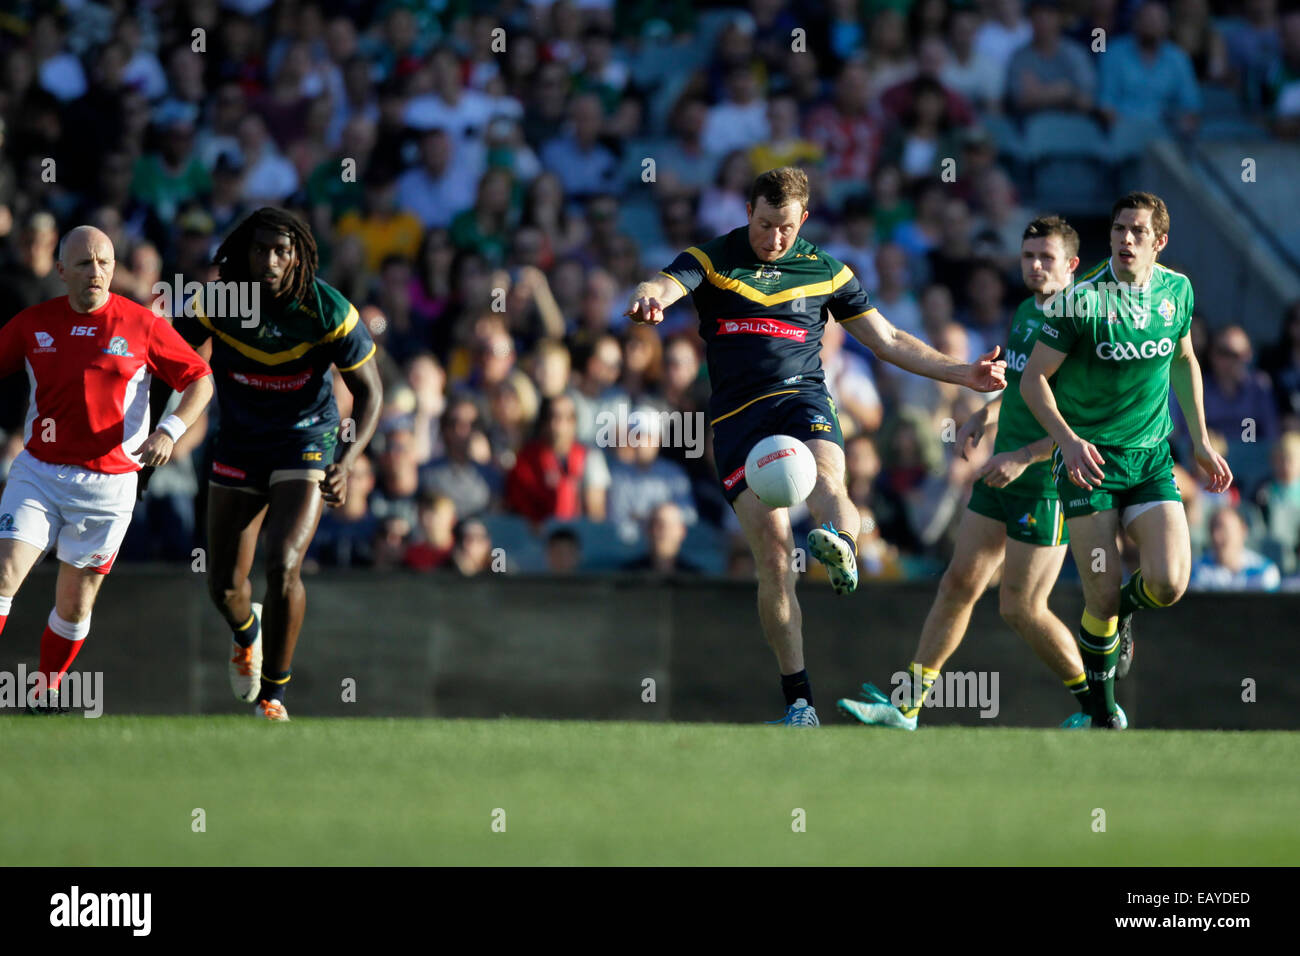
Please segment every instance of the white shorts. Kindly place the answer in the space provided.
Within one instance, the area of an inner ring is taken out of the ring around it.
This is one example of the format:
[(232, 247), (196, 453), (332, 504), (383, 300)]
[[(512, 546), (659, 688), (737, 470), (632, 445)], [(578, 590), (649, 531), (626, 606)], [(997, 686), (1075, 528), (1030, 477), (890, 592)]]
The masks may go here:
[(108, 574), (129, 525), (135, 504), (138, 473), (107, 474), (86, 470), (76, 466), (44, 463), (24, 450), (14, 460), (0, 502), (0, 539), (16, 539), (32, 545), (45, 552), (57, 545), (57, 559), (76, 568), (90, 567)]

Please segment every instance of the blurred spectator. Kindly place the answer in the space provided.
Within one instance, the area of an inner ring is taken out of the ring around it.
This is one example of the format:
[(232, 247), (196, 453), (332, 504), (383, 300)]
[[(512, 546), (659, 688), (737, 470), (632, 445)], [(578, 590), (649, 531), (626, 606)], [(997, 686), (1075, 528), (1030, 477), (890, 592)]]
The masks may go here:
[(695, 563), (682, 555), (681, 551), (687, 532), (687, 526), (678, 505), (669, 501), (655, 505), (646, 522), (647, 555), (623, 565), (625, 571), (649, 571), (657, 575), (688, 574), (699, 574), (700, 569)]
[(1029, 20), (1024, 17), (1021, 0), (990, 0), (984, 6), (989, 15), (977, 29), (974, 41), (975, 48), (979, 53), (1000, 64), (1008, 63), (1016, 51), (1032, 40), (1033, 28)]
[(361, 241), (364, 252), (366, 270), (376, 274), (386, 258), (396, 254), (414, 262), (422, 237), (422, 229), (419, 219), (412, 213), (396, 206), (396, 180), (375, 178), (365, 180), (362, 209), (346, 212), (337, 223), (336, 235), (340, 240), (354, 236)]
[(895, 230), (892, 241), (904, 248), (915, 264), (920, 265), (931, 250), (937, 247), (942, 240), (944, 225), (944, 212), (950, 198), (949, 189), (937, 178), (924, 177), (912, 180), (915, 208), (915, 215), (911, 220), (903, 223)]
[(480, 175), (467, 156), (453, 162), (454, 143), (444, 128), (431, 128), (422, 135), (420, 142), (420, 164), (403, 173), (397, 181), (397, 201), (400, 206), (416, 215), (426, 229), (449, 226), (457, 215), (473, 206)]
[(715, 154), (724, 154), (738, 149), (747, 150), (768, 140), (770, 131), (767, 105), (758, 79), (750, 65), (737, 65), (727, 72), (725, 86), (726, 98), (710, 109), (705, 121), (703, 140), (706, 149)]
[(664, 374), (662, 382), (662, 396), (670, 408), (691, 414), (706, 408), (709, 390), (701, 375), (702, 361), (699, 347), (686, 337), (679, 335), (669, 338), (664, 347)]
[(1281, 339), (1261, 357), (1261, 367), (1270, 375), (1274, 385), (1277, 406), (1281, 414), (1300, 419), (1300, 300), (1290, 306), (1284, 317)]
[(823, 245), (827, 253), (849, 266), (860, 283), (868, 290), (874, 290), (878, 283), (875, 265), (876, 241), (875, 220), (871, 201), (864, 196), (854, 196), (845, 201), (841, 225), (834, 238)]
[(537, 523), (550, 519), (569, 520), (584, 517), (598, 522), (606, 519), (606, 497), (610, 483), (609, 470), (599, 449), (577, 442), (577, 410), (571, 396), (562, 395), (545, 401), (539, 414), (537, 437), (524, 446), (507, 478), (505, 498), (506, 508)]
[(861, 507), (869, 507), (875, 491), (874, 487), (881, 469), (881, 463), (873, 438), (866, 434), (859, 434), (846, 439), (845, 446), (846, 468), (846, 488), (851, 501)]
[(368, 567), (374, 564), (373, 541), (380, 525), (369, 507), (369, 499), (374, 489), (374, 472), (370, 459), (363, 455), (355, 463), (349, 477), (347, 495), (341, 507), (324, 509), (317, 531), (310, 546), (309, 555), (314, 562), (326, 567)]
[(944, 85), (960, 94), (979, 109), (997, 112), (1000, 108), (1005, 78), (1004, 61), (995, 59), (976, 48), (975, 41), (980, 23), (979, 12), (973, 8), (957, 6), (950, 10), (948, 33), (950, 55), (939, 76)]
[(947, 88), (942, 79), (943, 70), (948, 58), (946, 43), (938, 36), (930, 36), (919, 41), (916, 69), (913, 76), (884, 90), (879, 97), (881, 108), (890, 120), (901, 121), (914, 111), (917, 93), (937, 90), (943, 99), (943, 114), (951, 125), (964, 127), (974, 121), (974, 114), (968, 101), (957, 91)]
[(373, 569), (380, 571), (394, 570), (402, 566), (412, 529), (412, 522), (403, 514), (390, 514), (379, 520), (373, 543)]
[(1273, 441), (1279, 433), (1276, 407), (1271, 384), (1266, 373), (1252, 369), (1253, 350), (1248, 335), (1239, 325), (1229, 325), (1219, 330), (1212, 338), (1209, 366), (1204, 377), (1204, 408), (1207, 426), (1234, 441), (1242, 438), (1245, 429), (1253, 425), (1253, 441), (1267, 443)]
[(416, 460), (414, 436), (408, 425), (400, 424), (389, 427), (376, 443), (379, 447), (376, 487), (371, 499), (371, 510), (380, 521), (394, 515), (403, 518), (409, 526), (415, 526), (417, 519), (416, 493), (420, 490), (419, 467)]
[(755, 174), (747, 153), (742, 150), (735, 150), (726, 156), (720, 164), (715, 182), (703, 192), (698, 206), (699, 226), (703, 234), (711, 238), (722, 235), (748, 223), (747, 205), (748, 196)]
[(663, 342), (656, 330), (644, 325), (628, 325), (621, 337), (624, 360), (623, 372), (619, 385), (634, 402), (649, 396), (658, 394), (663, 371)]
[(1189, 590), (1212, 591), (1277, 591), (1280, 586), (1280, 571), (1276, 564), (1246, 546), (1248, 528), (1245, 521), (1237, 510), (1225, 507), (1214, 514), (1210, 524), (1211, 547), (1194, 566), (1189, 585)]
[(1190, 60), (1185, 52), (1169, 40), (1169, 14), (1163, 5), (1155, 0), (1147, 0), (1135, 16), (1132, 35), (1111, 39), (1107, 48), (1105, 69), (1101, 71), (1096, 103), (1109, 124), (1121, 113), (1128, 119), (1154, 124), (1166, 123), (1188, 133), (1195, 129), (1201, 107), (1201, 95)]
[(896, 233), (906, 224), (910, 222), (915, 214), (913, 204), (904, 191), (904, 180), (901, 170), (895, 165), (881, 164), (873, 174), (871, 194), (875, 218), (877, 239), (882, 242), (892, 241)]
[(132, 195), (147, 206), (163, 221), (172, 220), (182, 205), (207, 194), (211, 189), (211, 177), (194, 151), (194, 116), (178, 107), (174, 112), (162, 111), (158, 125), (159, 149), (147, 152), (136, 161), (131, 187)]
[(1234, 79), (1227, 46), (1223, 36), (1212, 19), (1208, 0), (1174, 0), (1172, 8), (1172, 23), (1171, 38), (1188, 56), (1198, 80), (1203, 84), (1230, 85)]
[(541, 399), (550, 398), (565, 392), (569, 388), (571, 366), (569, 350), (561, 343), (553, 341), (544, 341), (539, 344), (532, 357), (531, 366), (531, 376)]
[(577, 572), (581, 563), (581, 545), (579, 537), (571, 528), (560, 527), (551, 531), (546, 540), (545, 555), (547, 572), (554, 575), (571, 575)]
[(616, 153), (602, 141), (603, 112), (600, 100), (595, 94), (575, 96), (569, 109), (569, 124), (566, 132), (546, 142), (541, 151), (542, 165), (559, 178), (569, 199), (580, 199), (598, 193), (616, 193), (619, 187), (618, 160)]
[(39, 15), (32, 21), (29, 44), (40, 87), (54, 96), (61, 102), (69, 102), (83, 96), (87, 88), (87, 80), (79, 59), (64, 48), (66, 33), (61, 18), (53, 12), (46, 12)]
[(416, 402), (412, 420), (413, 452), (417, 464), (422, 467), (443, 454), (443, 447), (440, 423), (446, 407), (446, 375), (436, 357), (427, 353), (413, 355), (406, 367), (406, 379)]
[(39, 211), (29, 215), (18, 231), (13, 247), (17, 254), (7, 256), (0, 268), (0, 324), (6, 322), (18, 312), (31, 306), (65, 294), (67, 290), (56, 269), (56, 259), (59, 236), (56, 220), (49, 212)]
[(414, 538), (406, 547), (402, 562), (405, 567), (418, 571), (427, 571), (439, 568), (450, 559), (454, 541), (454, 530), (457, 520), (454, 504), (450, 498), (429, 490), (420, 493), (418, 501), (418, 524)]
[(1002, 273), (994, 264), (987, 261), (973, 263), (965, 286), (967, 307), (961, 314), (963, 323), (971, 334), (969, 357), (982, 355), (997, 347), (1005, 347), (1010, 328), (1011, 312), (1006, 301), (1006, 282)]
[(487, 391), (491, 420), (488, 436), (494, 455), (495, 465), (504, 472), (508, 472), (514, 465), (517, 453), (533, 429), (539, 409), (539, 399), (535, 388), (529, 378), (521, 370), (514, 370), (499, 384)]
[[(614, 460), (609, 466), (608, 519), (624, 540), (635, 540), (638, 528), (658, 504), (672, 501), (679, 507), (681, 521), (693, 525), (697, 519), (688, 476), (679, 464), (660, 456), (660, 447), (665, 437), (662, 433), (662, 420), (654, 409), (642, 405), (626, 413), (626, 427), (620, 422), (614, 432)], [(683, 436), (670, 436), (682, 440)]]
[(975, 192), (980, 204), (979, 215), (974, 226), (976, 254), (992, 259), (1005, 274), (1017, 274), (1023, 231), (1032, 217), (1030, 210), (1019, 204), (1011, 178), (1002, 170), (996, 167), (986, 171), (977, 179), (978, 187)]
[(890, 241), (880, 247), (876, 260), (879, 283), (872, 298), (872, 304), (882, 312), (894, 326), (919, 337), (923, 334), (920, 312), (910, 288), (907, 257), (903, 247)]
[(451, 222), (449, 232), (456, 249), (477, 252), (494, 266), (503, 264), (510, 244), (511, 231), (516, 219), (511, 199), (512, 179), (508, 170), (494, 168), (487, 171), (478, 183), (476, 198), (472, 206), (456, 215)]
[(806, 136), (821, 148), (826, 158), (826, 174), (834, 180), (862, 182), (872, 177), (881, 136), (881, 121), (872, 112), (870, 78), (866, 68), (860, 61), (849, 61), (842, 67), (836, 83), (834, 101), (815, 108), (805, 121)]
[(482, 136), (494, 114), (522, 115), (522, 106), (509, 98), (498, 98), (464, 86), (461, 66), (455, 52), (447, 45), (432, 51), (428, 61), (432, 77), (433, 90), (412, 97), (406, 105), (403, 116), (407, 125), (416, 130), (439, 128), (447, 130), (454, 142), (457, 151), (482, 149)]
[(248, 114), (239, 123), (239, 148), (244, 167), (243, 198), (252, 205), (281, 203), (297, 190), (300, 178), (292, 163), (281, 154), (268, 134), (265, 122), (258, 114)]
[(1236, 11), (1218, 21), (1218, 28), (1222, 35), (1231, 67), (1236, 73), (1251, 104), (1258, 103), (1262, 87), (1271, 68), (1281, 52), (1280, 29), (1276, 0), (1244, 0)]
[(800, 134), (798, 105), (793, 95), (786, 93), (777, 93), (768, 100), (767, 115), (769, 132), (766, 138), (751, 147), (749, 154), (753, 170), (761, 172), (785, 166), (807, 166), (819, 164), (824, 159), (824, 152), (820, 146)]
[(944, 203), (940, 228), (939, 244), (929, 252), (926, 258), (929, 280), (952, 289), (964, 290), (975, 265), (972, 218), (969, 207), (960, 198), (951, 198)]
[(622, 360), (621, 348), (617, 339), (607, 334), (596, 339), (590, 348), (577, 352), (574, 356), (583, 362), (575, 387), (566, 393), (574, 403), (577, 416), (577, 435), (581, 442), (595, 441), (599, 421), (612, 416), (616, 418), (619, 405), (629, 402), (628, 396), (617, 384), (621, 378)]
[(860, 511), (861, 526), (857, 541), (858, 549), (858, 564), (861, 577), (870, 580), (900, 580), (906, 576), (898, 553), (898, 549), (883, 539), (873, 513), (869, 508), (863, 507)]
[(877, 11), (872, 18), (868, 30), (869, 44), (865, 60), (870, 90), (883, 90), (907, 79), (915, 72), (916, 65), (909, 49), (906, 20), (898, 10), (886, 7)]
[(1274, 62), (1267, 74), (1264, 84), (1267, 104), (1273, 109), (1274, 134), (1284, 137), (1293, 138), (1300, 134), (1300, 11), (1293, 11), (1286, 14), (1281, 21), (1281, 54)]
[(928, 77), (920, 77), (910, 85), (910, 104), (886, 139), (881, 151), (880, 162), (897, 165), (906, 177), (913, 180), (928, 179), (939, 175), (942, 161), (957, 157), (959, 146), (957, 127), (946, 101), (946, 92), (938, 81)]
[[(451, 399), (443, 415), (441, 430), (444, 455), (421, 470), (420, 487), (451, 498), (457, 515), (463, 518), (476, 516), (489, 508), (500, 489), (500, 476), (488, 466), (490, 451), (479, 427), (480, 414), (476, 403), (466, 396)], [(487, 451), (487, 457), (476, 457), (476, 452)], [(476, 450), (476, 437), (482, 440)]]
[(1062, 37), (1062, 13), (1056, 0), (1030, 0), (1029, 17), (1032, 27), (1032, 39), (1017, 50), (1008, 60), (1006, 85), (1008, 111), (1022, 117), (1040, 111), (1049, 110), (1086, 112), (1091, 108), (1096, 82), (1096, 75), (1088, 53), (1071, 40)]
[(859, 355), (844, 351), (843, 346), (847, 334), (843, 325), (837, 321), (828, 321), (823, 331), (821, 355), (826, 387), (841, 413), (841, 426), (846, 436), (862, 431), (873, 432), (879, 428), (883, 417), (883, 407), (868, 365)]
[(1293, 546), (1300, 533), (1300, 432), (1286, 432), (1274, 445), (1271, 452), (1271, 474), (1254, 493), (1254, 501), (1259, 507), (1270, 534)]
[(481, 520), (471, 518), (461, 520), (455, 525), (454, 542), (449, 562), (443, 566), (465, 577), (472, 577), (495, 569), (492, 543), (487, 527)]
[[(698, 195), (713, 181), (719, 162), (718, 157), (705, 147), (704, 132), (709, 113), (709, 104), (700, 95), (686, 95), (669, 116), (671, 139), (657, 151), (656, 174), (661, 195)], [(634, 169), (639, 182), (640, 168), (639, 162)]]

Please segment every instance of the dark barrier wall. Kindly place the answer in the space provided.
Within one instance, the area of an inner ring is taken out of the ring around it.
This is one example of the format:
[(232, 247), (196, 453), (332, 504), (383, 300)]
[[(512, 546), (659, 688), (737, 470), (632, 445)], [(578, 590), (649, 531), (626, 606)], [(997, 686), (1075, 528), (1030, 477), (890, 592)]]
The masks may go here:
[[(754, 586), (728, 581), (653, 582), (636, 576), (560, 580), (492, 574), (477, 579), (354, 572), (308, 577), (308, 609), (288, 701), (291, 715), (476, 716), (755, 722), (779, 717), (782, 707), (775, 661), (759, 633)], [(1118, 696), (1135, 726), (1157, 728), (1300, 728), (1300, 595), (1190, 595), (1171, 610), (1138, 614), (1136, 664)], [(105, 713), (240, 713), (227, 687), (228, 633), (207, 598), (202, 575), (179, 571), (127, 567), (116, 570), (105, 583), (88, 642), (73, 669), (104, 672)], [(907, 665), (935, 589), (929, 584), (864, 585), (855, 595), (839, 599), (823, 584), (800, 587), (808, 663), (824, 722), (842, 720), (833, 703), (868, 679), (889, 691), (891, 675)], [(946, 670), (982, 674), (986, 693), (996, 689), (997, 717), (983, 720), (978, 706), (926, 708), (927, 724), (1054, 726), (1073, 709), (1069, 694), (999, 617), (995, 593), (978, 604), (967, 639)], [(0, 642), (0, 669), (36, 668), (38, 640), (53, 600), (54, 570), (47, 564), (25, 584)], [(1062, 584), (1053, 607), (1073, 629), (1082, 606), (1077, 592)], [(1254, 702), (1242, 701), (1246, 680), (1254, 681)], [(343, 700), (348, 679), (355, 683), (355, 703)]]

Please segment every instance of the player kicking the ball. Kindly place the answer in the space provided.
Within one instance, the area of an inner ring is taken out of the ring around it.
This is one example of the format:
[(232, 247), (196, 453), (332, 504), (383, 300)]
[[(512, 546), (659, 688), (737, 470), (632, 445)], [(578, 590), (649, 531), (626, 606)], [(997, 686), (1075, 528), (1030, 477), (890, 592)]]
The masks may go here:
[(812, 689), (804, 660), (800, 610), (795, 594), (794, 543), (787, 510), (768, 507), (745, 485), (744, 464), (752, 445), (769, 435), (786, 434), (805, 441), (817, 461), (817, 480), (807, 502), (817, 526), (808, 537), (809, 552), (825, 565), (836, 594), (852, 593), (858, 582), (855, 540), (861, 519), (846, 491), (843, 441), (836, 409), (826, 389), (819, 354), (823, 327), (832, 317), (882, 359), (919, 374), (987, 392), (1005, 388), (1005, 363), (997, 360), (998, 348), (971, 365), (956, 362), (895, 327), (874, 307), (850, 269), (798, 235), (807, 218), (808, 180), (803, 170), (785, 167), (763, 173), (753, 183), (747, 205), (748, 225), (681, 253), (666, 270), (635, 288), (627, 313), (634, 321), (658, 324), (665, 308), (690, 293), (699, 314), (712, 390), (709, 407), (716, 461), (724, 493), (739, 518), (757, 567), (759, 616), (764, 635), (777, 657), (786, 704), (785, 726), (817, 726)]
[[(0, 329), (0, 378), (25, 368), (31, 384), (23, 450), (15, 458), (0, 503), (0, 632), (4, 627), (14, 596), (30, 571), (49, 549), (56, 548), (59, 565), (55, 604), (40, 642), (40, 679), (27, 706), (35, 713), (57, 713), (59, 684), (89, 634), (93, 605), (128, 527), (135, 504), (137, 473), (142, 465), (160, 466), (170, 460), (174, 443), (201, 414), (213, 394), (212, 372), (166, 321), (145, 307), (109, 292), (116, 262), (109, 236), (89, 226), (78, 226), (63, 237), (56, 266), (69, 294), (22, 310)], [(176, 410), (149, 433), (149, 385), (152, 374), (183, 393)]]
[(863, 684), (862, 700), (840, 699), (839, 708), (865, 724), (915, 730), (924, 698), (965, 635), (973, 608), (1000, 565), (999, 609), (1004, 620), (1015, 629), (1075, 697), (1083, 714), (1090, 713), (1090, 692), (1079, 653), (1069, 628), (1050, 609), (1047, 602), (1064, 560), (1068, 537), (1049, 463), (1053, 442), (1029, 411), (1019, 392), (1020, 375), (1044, 318), (1044, 305), (1070, 284), (1078, 264), (1078, 233), (1060, 217), (1034, 219), (1022, 234), (1021, 277), (1033, 295), (1020, 304), (1011, 324), (1007, 354), (1007, 391), (970, 418), (958, 433), (958, 445), (966, 458), (990, 426), (997, 426), (993, 455), (981, 469), (957, 533), (954, 554), (923, 627), (916, 653), (894, 702), (871, 683)]
[[(1170, 606), (1184, 594), (1190, 574), (1191, 556), (1186, 514), (1173, 476), (1173, 463), (1167, 439), (1172, 430), (1168, 396), (1171, 385), (1191, 431), (1196, 462), (1209, 476), (1208, 489), (1216, 494), (1228, 489), (1233, 476), (1226, 462), (1210, 445), (1203, 408), (1202, 378), (1190, 335), (1194, 293), (1187, 277), (1155, 261), (1167, 244), (1170, 221), (1165, 202), (1151, 193), (1135, 192), (1118, 199), (1111, 211), (1110, 259), (1072, 287), (1045, 319), (1020, 381), (1025, 403), (1055, 443), (1051, 464), (1084, 590), (1085, 606), (1078, 641), (1090, 691), (1087, 704), (1092, 728), (1118, 729), (1126, 725), (1114, 700), (1114, 684), (1122, 637), (1135, 610)], [(1141, 567), (1125, 584), (1116, 538), (1121, 523), (1138, 544)]]
[[(214, 444), (208, 503), (209, 594), (232, 630), (231, 685), (237, 699), (258, 704), (256, 713), (270, 720), (289, 720), (283, 701), (306, 605), (300, 569), (325, 503), (336, 508), (346, 499), (349, 473), (375, 431), (381, 409), (382, 387), (373, 358), (376, 348), (356, 310), (340, 293), (316, 277), (317, 255), (314, 237), (298, 216), (266, 206), (245, 219), (220, 246), (215, 257), (222, 282), (260, 283), (260, 314), (249, 329), (241, 316), (208, 316), (194, 300), (175, 326), (195, 348), (211, 343), (220, 421)], [(260, 606), (252, 603), (249, 577), (260, 530), (266, 524), (267, 590), (264, 621)], [(331, 365), (336, 366), (355, 399), (356, 423), (340, 436), (340, 420), (332, 389)]]

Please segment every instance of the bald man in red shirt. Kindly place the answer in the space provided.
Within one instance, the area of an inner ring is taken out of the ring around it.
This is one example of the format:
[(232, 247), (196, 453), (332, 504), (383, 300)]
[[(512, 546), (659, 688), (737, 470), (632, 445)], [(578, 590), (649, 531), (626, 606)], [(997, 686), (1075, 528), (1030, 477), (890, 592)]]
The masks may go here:
[[(22, 450), (13, 462), (0, 502), (0, 628), (2, 632), (17, 591), (32, 568), (53, 547), (60, 563), (55, 604), (41, 640), (40, 675), (26, 696), (29, 711), (57, 712), (58, 686), (88, 633), (94, 602), (105, 575), (110, 571), (134, 509), (138, 470), (144, 465), (160, 466), (170, 460), (174, 441), (200, 416), (214, 392), (211, 369), (168, 323), (149, 309), (109, 291), (114, 269), (114, 250), (106, 234), (92, 227), (79, 225), (61, 241), (57, 268), (69, 294), (25, 309), (0, 328), (0, 378), (25, 369), (31, 389)], [(184, 394), (175, 412), (149, 431), (149, 385), (153, 374)]]

